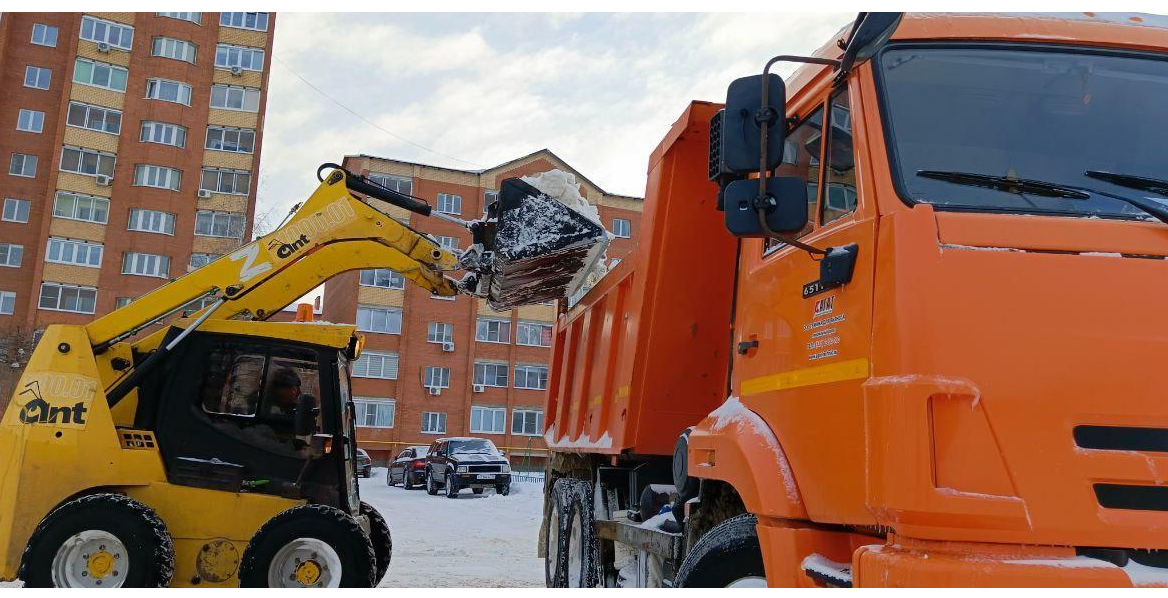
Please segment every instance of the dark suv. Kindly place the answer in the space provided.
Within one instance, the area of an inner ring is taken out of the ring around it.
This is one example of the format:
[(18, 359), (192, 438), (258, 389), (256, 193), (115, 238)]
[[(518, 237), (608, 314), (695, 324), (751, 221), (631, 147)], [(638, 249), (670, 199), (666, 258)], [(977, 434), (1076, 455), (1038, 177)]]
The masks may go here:
[(490, 440), (470, 437), (440, 438), (432, 444), (426, 458), (425, 484), (428, 494), (435, 495), (441, 487), (448, 498), (456, 498), (462, 488), (471, 488), (475, 494), (480, 494), (487, 488), (494, 488), (499, 495), (508, 495), (510, 486), (510, 464)]

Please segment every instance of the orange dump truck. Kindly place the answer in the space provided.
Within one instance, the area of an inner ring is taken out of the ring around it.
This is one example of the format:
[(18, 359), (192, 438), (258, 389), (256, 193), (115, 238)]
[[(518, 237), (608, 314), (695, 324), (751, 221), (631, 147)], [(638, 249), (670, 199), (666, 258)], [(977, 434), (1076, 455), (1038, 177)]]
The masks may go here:
[(729, 87), (726, 106), (693, 102), (651, 156), (638, 249), (558, 318), (546, 411), (549, 464), (541, 551), (551, 586), (1134, 586), (1168, 584), (1168, 384), (1157, 366), (1168, 343), (1168, 144), (1168, 25), (1164, 18), (1135, 15), (867, 15), (809, 58), (778, 57), (804, 63), (786, 82), (771, 74), (740, 79)]

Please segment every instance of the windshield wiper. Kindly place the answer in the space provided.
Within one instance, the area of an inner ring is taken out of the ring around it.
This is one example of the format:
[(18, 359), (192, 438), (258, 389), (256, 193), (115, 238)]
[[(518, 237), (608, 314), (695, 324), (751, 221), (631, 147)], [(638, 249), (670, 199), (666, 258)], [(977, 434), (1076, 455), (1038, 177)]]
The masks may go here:
[(1026, 194), (1050, 197), (1077, 199), (1089, 199), (1091, 194), (1069, 187), (1035, 180), (952, 171), (919, 170), (917, 176), (970, 186), (989, 188), (1016, 194)]
[(1092, 170), (1083, 173), (1088, 177), (1109, 182), (1116, 185), (1138, 190), (1145, 191), (1168, 197), (1168, 181), (1154, 178)]
[[(921, 170), (917, 172), (918, 176), (940, 180), (957, 184), (989, 188), (1020, 195), (1026, 194), (1073, 199), (1089, 199), (1092, 193), (1124, 202), (1137, 208), (1163, 222), (1168, 224), (1168, 205), (1149, 199), (1129, 197), (1082, 187), (1057, 184), (1029, 179), (1016, 179), (1008, 177), (959, 172)], [(1139, 179), (1155, 181), (1141, 177), (1129, 177), (1096, 171), (1088, 171), (1085, 175), (1130, 187), (1092, 174), (1112, 176), (1126, 180)], [(1164, 189), (1168, 195), (1168, 187)]]

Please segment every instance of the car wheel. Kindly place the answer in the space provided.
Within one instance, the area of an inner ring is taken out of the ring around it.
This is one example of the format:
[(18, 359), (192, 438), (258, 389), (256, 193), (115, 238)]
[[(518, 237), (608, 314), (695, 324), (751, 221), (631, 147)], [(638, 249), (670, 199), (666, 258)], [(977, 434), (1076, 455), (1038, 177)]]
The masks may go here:
[(510, 489), (510, 483), (506, 484), (498, 485), (495, 488), (496, 494), (503, 496), (508, 496)]
[(374, 587), (377, 567), (376, 554), (370, 539), (355, 518), (336, 508), (318, 504), (310, 504), (291, 508), (275, 516), (259, 529), (244, 551), (239, 572), (240, 587), (268, 587), (285, 588), (308, 587)]
[(425, 472), (425, 482), (426, 492), (430, 495), (437, 495), (437, 487), (431, 470), (427, 469)]
[(450, 472), (446, 472), (444, 483), (447, 498), (456, 499), (458, 496), (459, 489)]
[(164, 524), (149, 507), (124, 495), (98, 494), (77, 498), (53, 510), (35, 529), (23, 555), (18, 575), (27, 587), (166, 587), (173, 574), (174, 554), (173, 541)]
[(402, 479), (402, 483), (403, 489), (408, 490), (413, 489), (414, 485), (412, 481), (411, 475), (407, 472), (403, 472)]
[(759, 540), (757, 534), (757, 520), (753, 514), (745, 514), (723, 521), (706, 532), (696, 543), (684, 560), (675, 579), (675, 587), (707, 588), (724, 587), (766, 587), (765, 573)]

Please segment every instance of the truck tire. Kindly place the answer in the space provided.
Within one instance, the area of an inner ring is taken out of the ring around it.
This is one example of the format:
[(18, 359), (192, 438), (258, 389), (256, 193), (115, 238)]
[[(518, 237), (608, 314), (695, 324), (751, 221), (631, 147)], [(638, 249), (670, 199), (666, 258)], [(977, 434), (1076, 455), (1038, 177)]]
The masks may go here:
[(23, 554), (18, 576), (28, 587), (166, 587), (173, 575), (174, 555), (173, 541), (164, 524), (150, 507), (121, 494), (93, 494), (69, 501), (50, 512), (34, 531)]
[(377, 562), (373, 545), (355, 518), (336, 508), (318, 504), (309, 504), (291, 508), (275, 516), (258, 530), (244, 551), (239, 573), (240, 587), (324, 587), (369, 588), (374, 586)]
[(432, 496), (437, 495), (437, 487), (434, 481), (432, 472), (428, 467), (425, 471), (425, 487), (428, 494)]
[(756, 529), (757, 521), (753, 514), (744, 514), (726, 520), (714, 526), (699, 539), (682, 563), (674, 582), (674, 587), (705, 588), (742, 587), (765, 587), (766, 581), (762, 555)]
[(569, 508), (571, 490), (574, 480), (567, 478), (560, 478), (555, 481), (547, 500), (549, 504), (546, 510), (547, 524), (547, 554), (545, 558), (545, 576), (546, 586), (550, 588), (566, 587), (566, 551), (563, 541), (566, 535), (567, 512)]
[(447, 498), (454, 499), (458, 498), (459, 489), (456, 483), (452, 478), (453, 478), (452, 472), (448, 471), (445, 475), (444, 482), (445, 493)]
[(392, 537), (387, 523), (383, 516), (374, 508), (362, 500), (360, 512), (369, 519), (370, 529), (369, 538), (374, 550), (377, 568), (376, 569), (374, 585), (378, 584), (383, 579), (390, 564), (392, 553)]

